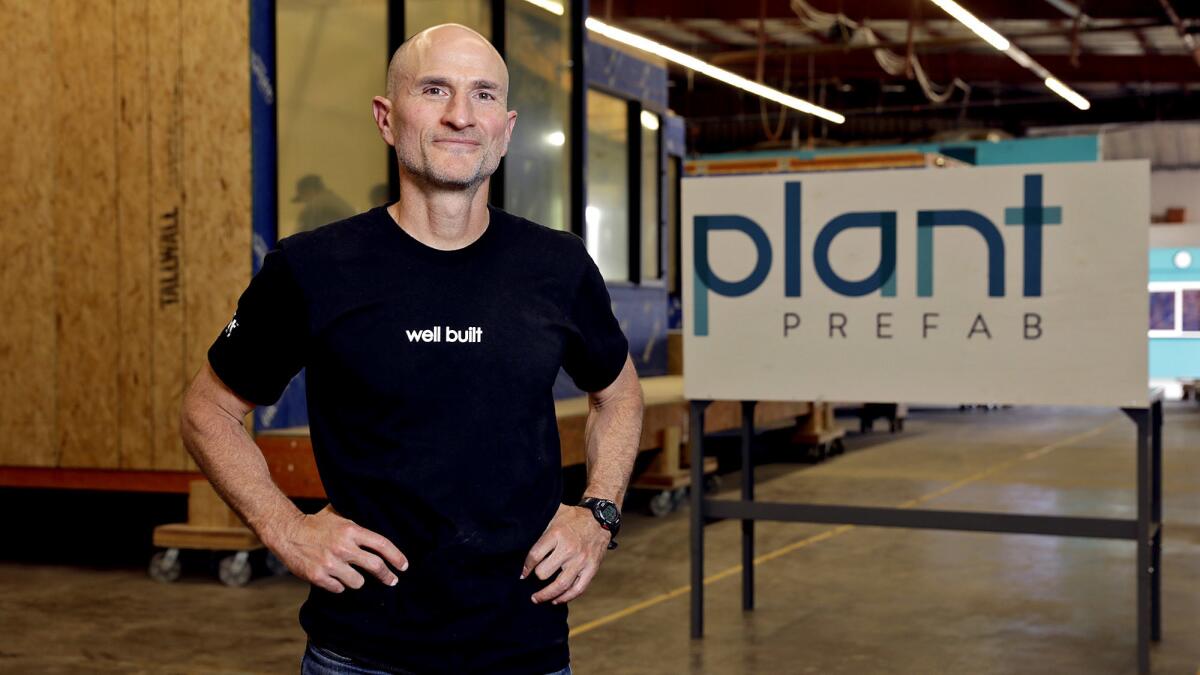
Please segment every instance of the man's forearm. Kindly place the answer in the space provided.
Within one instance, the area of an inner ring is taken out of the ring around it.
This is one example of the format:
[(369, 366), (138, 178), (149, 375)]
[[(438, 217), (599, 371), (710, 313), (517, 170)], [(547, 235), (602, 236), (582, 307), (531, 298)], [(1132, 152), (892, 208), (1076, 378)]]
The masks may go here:
[(612, 399), (590, 409), (585, 425), (585, 438), (587, 458), (587, 488), (584, 495), (611, 500), (621, 507), (640, 443), (643, 418), (643, 401), (639, 385), (627, 395)]
[(290, 520), (303, 514), (274, 483), (261, 450), (249, 435), (241, 422), (227, 414), (209, 409), (198, 412), (194, 406), (187, 406), (181, 418), (181, 435), (185, 446), (220, 496), (269, 547), (278, 533), (278, 527)]

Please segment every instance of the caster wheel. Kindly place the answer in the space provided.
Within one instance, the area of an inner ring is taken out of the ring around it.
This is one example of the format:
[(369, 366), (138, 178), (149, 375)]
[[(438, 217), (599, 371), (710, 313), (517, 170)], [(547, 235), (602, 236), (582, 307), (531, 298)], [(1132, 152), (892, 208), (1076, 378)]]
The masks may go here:
[(711, 474), (704, 477), (704, 492), (708, 495), (713, 495), (718, 493), (721, 487), (721, 480), (719, 476), (715, 474)]
[(688, 491), (686, 487), (681, 487), (671, 491), (673, 504), (673, 510), (677, 510), (680, 505), (688, 498)]
[(265, 555), (264, 562), (267, 569), (272, 576), (285, 576), (291, 573), (284, 563), (273, 553), (268, 550)]
[(653, 496), (650, 500), (648, 506), (651, 515), (655, 517), (664, 517), (672, 512), (675, 508), (676, 502), (672, 491), (661, 491)]
[(252, 571), (248, 551), (240, 551), (235, 554), (222, 558), (219, 563), (218, 572), (218, 578), (224, 584), (231, 587), (238, 587), (245, 586), (250, 580)]
[(845, 451), (845, 447), (843, 441), (840, 439), (838, 439), (833, 441), (830, 447), (830, 455), (842, 455)]
[(179, 549), (174, 548), (155, 553), (150, 560), (148, 571), (150, 577), (160, 582), (169, 583), (177, 581), (181, 574), (182, 566), (179, 557)]

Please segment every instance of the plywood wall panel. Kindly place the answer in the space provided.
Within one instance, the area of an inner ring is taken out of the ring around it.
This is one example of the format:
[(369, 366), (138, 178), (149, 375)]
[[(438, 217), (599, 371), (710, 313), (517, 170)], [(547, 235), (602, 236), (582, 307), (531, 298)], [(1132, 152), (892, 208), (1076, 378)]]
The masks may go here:
[(118, 34), (115, 53), (117, 110), (116, 139), (118, 168), (117, 179), (117, 200), (119, 288), (118, 319), (121, 337), (118, 370), (118, 433), (121, 468), (140, 469), (153, 468), (154, 421), (150, 382), (152, 357), (151, 295), (154, 272), (151, 243), (152, 227), (149, 142), (147, 131), (151, 104), (159, 101), (149, 89), (146, 77), (152, 56), (148, 36), (148, 0), (116, 0), (115, 17)]
[(189, 111), (185, 111), (182, 63), (182, 46), (186, 28), (179, 3), (150, 2), (148, 18), (149, 50), (154, 55), (147, 73), (147, 87), (157, 101), (150, 109), (148, 128), (150, 153), (150, 172), (152, 227), (151, 246), (154, 266), (151, 290), (151, 319), (153, 355), (150, 375), (153, 406), (153, 469), (181, 469), (184, 465), (181, 454), (184, 450), (178, 434), (178, 412), (187, 379), (185, 347), (185, 306), (182, 288), (187, 276), (183, 263), (183, 164), (182, 160), (183, 142)]
[[(230, 179), (248, 174), (250, 163), (250, 122), (248, 105), (211, 105), (212, 101), (248, 100), (250, 85), (246, 54), (250, 35), (245, 4), (234, 2), (209, 2), (182, 4), (184, 26), (206, 26), (204, 31), (187, 31), (181, 37), (184, 90), (183, 103), (188, 112), (182, 141), (184, 204), (183, 234), (186, 277), (183, 289), (186, 312), (185, 370), (190, 378), (205, 362), (207, 348), (230, 318), (238, 296), (248, 282), (251, 256), (250, 182)], [(180, 456), (186, 466), (195, 467), (186, 452)]]
[(53, 43), (51, 48), (56, 60), (56, 92), (43, 104), (54, 119), (56, 140), (53, 145), (55, 188), (53, 196), (56, 288), (57, 292), (57, 366), (59, 466), (69, 467), (117, 467), (118, 461), (116, 369), (119, 359), (116, 193), (114, 62), (114, 16), (112, 3), (51, 2)]
[(146, 469), (195, 469), (178, 436), (179, 407), (185, 386), (203, 362), (208, 345), (224, 325), (250, 275), (249, 13), (246, 0), (57, 0), (51, 3), (0, 0), (1, 86), (9, 104), (0, 108), (0, 162), (6, 180), (0, 181), (0, 261), (0, 304), (7, 321), (0, 323), (0, 465)]
[(0, 334), (0, 465), (52, 466), (57, 463), (55, 352), (55, 305), (53, 216), (50, 196), (53, 183), (53, 162), (47, 158), (53, 135), (52, 117), (47, 114), (47, 103), (54, 91), (54, 61), (48, 57), (29, 58), (29, 54), (46, 55), (51, 53), (51, 19), (48, 4), (15, 0), (0, 0), (0, 61), (0, 89), (8, 100), (0, 109), (0, 163), (4, 177), (0, 184), (0, 214), (4, 214), (0, 237), (0, 310), (5, 318)]

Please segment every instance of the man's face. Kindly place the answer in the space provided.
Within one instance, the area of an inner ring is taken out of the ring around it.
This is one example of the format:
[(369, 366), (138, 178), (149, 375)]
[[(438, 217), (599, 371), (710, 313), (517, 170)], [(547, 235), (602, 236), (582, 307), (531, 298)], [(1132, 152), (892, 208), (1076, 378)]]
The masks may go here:
[(434, 30), (425, 40), (413, 45), (407, 56), (407, 65), (395, 89), (391, 116), (397, 155), (403, 170), (422, 177), (437, 186), (449, 189), (465, 189), (477, 186), (494, 172), (507, 149), (516, 114), (507, 110), (508, 72), (490, 47), (471, 34), (455, 29)]

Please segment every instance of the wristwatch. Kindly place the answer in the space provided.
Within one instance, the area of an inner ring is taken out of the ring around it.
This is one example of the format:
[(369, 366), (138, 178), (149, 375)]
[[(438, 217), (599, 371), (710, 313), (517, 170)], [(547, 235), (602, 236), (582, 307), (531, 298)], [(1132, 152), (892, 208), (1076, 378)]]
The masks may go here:
[(609, 500), (592, 497), (584, 497), (578, 505), (591, 510), (595, 518), (603, 528), (610, 531), (612, 536), (608, 545), (609, 550), (617, 547), (616, 537), (620, 529), (621, 517), (620, 512), (616, 504)]

